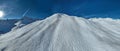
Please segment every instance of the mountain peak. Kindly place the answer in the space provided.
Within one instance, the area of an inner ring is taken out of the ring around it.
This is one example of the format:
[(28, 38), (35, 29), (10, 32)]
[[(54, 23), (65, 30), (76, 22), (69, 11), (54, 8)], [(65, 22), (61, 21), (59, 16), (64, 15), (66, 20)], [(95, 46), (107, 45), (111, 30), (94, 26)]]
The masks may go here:
[(74, 19), (77, 19), (82, 21), (82, 20), (86, 21), (88, 20), (81, 17), (73, 16), (72, 16), (65, 14), (61, 13), (58, 13), (54, 14), (51, 16), (45, 19), (46, 20), (52, 21), (53, 20), (60, 20), (64, 21), (69, 20), (74, 21)]
[(54, 14), (52, 15), (66, 15), (68, 14), (60, 13), (56, 13)]
[(64, 17), (69, 16), (69, 15), (62, 13), (56, 13), (51, 16), (52, 17)]
[(4, 35), (0, 36), (0, 51), (107, 51), (119, 51), (120, 45), (119, 41), (120, 39), (119, 35), (120, 31), (119, 27), (120, 25), (117, 21), (113, 22), (109, 21), (100, 21), (94, 22), (94, 21), (82, 18), (75, 17), (64, 14), (55, 14), (42, 21), (37, 21), (33, 23), (27, 25), (21, 28), (17, 29), (14, 31), (9, 32)]

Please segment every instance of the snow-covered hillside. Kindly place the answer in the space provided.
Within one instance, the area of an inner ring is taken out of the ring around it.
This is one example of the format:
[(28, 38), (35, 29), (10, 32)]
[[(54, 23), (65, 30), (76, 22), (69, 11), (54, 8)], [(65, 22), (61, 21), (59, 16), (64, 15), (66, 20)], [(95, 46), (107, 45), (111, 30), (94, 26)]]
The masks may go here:
[(22, 27), (35, 21), (39, 19), (36, 19), (28, 17), (24, 17), (20, 19), (10, 19), (4, 20), (0, 20), (0, 34), (3, 34), (8, 32), (12, 30), (15, 30)]
[(44, 20), (34, 22), (23, 27), (8, 33), (1, 36), (0, 37), (0, 51), (119, 51), (120, 49), (120, 20), (104, 19), (86, 19), (78, 17), (65, 15), (66, 14), (55, 14)]

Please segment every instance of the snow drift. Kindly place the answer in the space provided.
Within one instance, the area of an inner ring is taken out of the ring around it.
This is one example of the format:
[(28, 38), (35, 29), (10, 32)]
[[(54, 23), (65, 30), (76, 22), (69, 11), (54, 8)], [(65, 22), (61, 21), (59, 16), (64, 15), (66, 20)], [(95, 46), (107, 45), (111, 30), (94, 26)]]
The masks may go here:
[(0, 36), (0, 51), (119, 51), (120, 49), (120, 22), (119, 20), (105, 19), (86, 19), (78, 17), (65, 15), (66, 14), (55, 14), (44, 20), (34, 22), (23, 27), (8, 33), (4, 35)]

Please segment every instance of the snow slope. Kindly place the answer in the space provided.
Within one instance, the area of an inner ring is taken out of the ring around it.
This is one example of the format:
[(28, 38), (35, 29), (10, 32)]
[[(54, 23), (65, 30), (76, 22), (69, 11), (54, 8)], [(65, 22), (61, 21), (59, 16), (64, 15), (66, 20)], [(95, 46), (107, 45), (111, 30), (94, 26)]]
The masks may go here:
[(66, 14), (55, 14), (44, 20), (38, 21), (35, 22), (27, 25), (14, 31), (8, 33), (4, 35), (0, 36), (0, 51), (120, 51), (120, 22), (119, 20), (105, 19), (86, 19), (78, 17), (65, 15)]
[(8, 32), (12, 30), (12, 31), (22, 27), (35, 21), (39, 19), (36, 19), (28, 17), (24, 17), (20, 19), (10, 19), (4, 20), (0, 20), (0, 34), (3, 34)]

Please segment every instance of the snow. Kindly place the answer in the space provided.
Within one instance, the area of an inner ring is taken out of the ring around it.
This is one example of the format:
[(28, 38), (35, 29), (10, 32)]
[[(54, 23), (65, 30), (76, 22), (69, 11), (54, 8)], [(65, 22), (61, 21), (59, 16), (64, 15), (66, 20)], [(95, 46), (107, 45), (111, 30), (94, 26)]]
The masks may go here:
[(0, 23), (0, 35), (3, 34), (7, 33), (7, 32), (15, 30), (19, 28), (23, 28), (22, 27), (35, 21), (39, 19), (37, 19), (28, 17), (24, 17), (20, 19), (7, 19), (3, 20), (5, 19), (2, 20), (1, 18)]
[(86, 19), (79, 17), (71, 16), (64, 14), (55, 14), (49, 17), (44, 20), (39, 20), (27, 25), (23, 27), (5, 34), (1, 36), (0, 37), (0, 51), (119, 51), (120, 49), (120, 28), (120, 24), (119, 20), (107, 19)]

